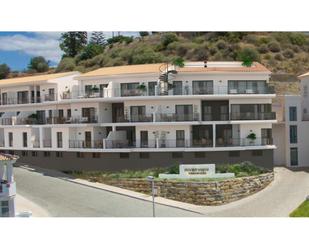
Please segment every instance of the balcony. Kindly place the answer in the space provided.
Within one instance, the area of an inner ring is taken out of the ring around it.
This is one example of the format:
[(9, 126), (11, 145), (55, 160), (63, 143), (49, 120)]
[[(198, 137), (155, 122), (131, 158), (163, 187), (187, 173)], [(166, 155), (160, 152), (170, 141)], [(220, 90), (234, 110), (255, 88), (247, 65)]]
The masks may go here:
[(31, 98), (25, 97), (21, 97), (23, 98), (17, 97), (11, 97), (3, 98), (3, 96), (1, 102), (0, 100), (0, 105), (14, 105), (25, 104), (40, 103), (50, 101), (55, 101), (56, 99), (56, 95), (54, 94), (48, 94), (42, 97), (39, 96), (35, 97), (29, 97)]
[(44, 139), (43, 142), (43, 147), (46, 148), (51, 148), (52, 146), (52, 141), (49, 139)]
[(93, 140), (89, 141), (83, 140), (69, 140), (69, 148), (103, 148), (103, 140)]
[[(141, 141), (140, 143), (133, 142), (128, 140), (105, 140), (105, 148), (108, 149), (136, 148), (206, 148), (204, 147), (213, 148), (213, 142), (212, 138), (202, 138), (200, 139), (195, 139), (191, 140), (185, 139), (161, 139)], [(254, 140), (250, 140), (246, 138), (241, 139), (239, 138), (218, 138), (216, 140), (215, 147), (237, 147), (258, 146), (273, 145), (273, 138), (257, 138)]]
[(156, 114), (156, 122), (178, 122), (195, 121), (199, 121), (199, 114), (197, 113), (183, 114), (169, 113), (171, 114), (166, 113), (162, 113), (160, 114)]
[(274, 112), (263, 112), (259, 113), (253, 112), (241, 112), (239, 113), (235, 112), (231, 112), (230, 119), (233, 120), (276, 120), (276, 113)]

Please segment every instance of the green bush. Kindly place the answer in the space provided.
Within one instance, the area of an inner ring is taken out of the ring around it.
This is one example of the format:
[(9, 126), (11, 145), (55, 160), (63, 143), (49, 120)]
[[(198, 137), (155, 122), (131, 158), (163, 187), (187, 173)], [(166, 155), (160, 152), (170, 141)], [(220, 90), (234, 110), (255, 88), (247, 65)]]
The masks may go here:
[(179, 165), (176, 164), (172, 166), (168, 169), (167, 174), (179, 174)]
[(277, 53), (274, 57), (274, 59), (281, 61), (283, 60), (283, 56), (279, 53)]
[(220, 40), (216, 43), (216, 47), (220, 50), (225, 49), (227, 46), (226, 42), (224, 40)]
[(164, 45), (162, 46), (166, 48), (169, 44), (178, 40), (178, 38), (176, 34), (174, 33), (164, 33), (161, 38), (161, 44)]
[(263, 54), (267, 53), (269, 50), (268, 51), (268, 46), (265, 44), (263, 44), (258, 47), (258, 51)]
[(258, 52), (255, 48), (251, 47), (246, 47), (244, 48), (238, 52), (237, 58), (242, 61), (244, 66), (251, 66), (254, 61), (260, 61), (260, 56)]
[(56, 70), (56, 72), (60, 72), (73, 71), (76, 65), (75, 66), (75, 62), (74, 58), (70, 57), (64, 57), (60, 62), (57, 67)]
[(218, 173), (234, 173), (236, 177), (240, 177), (247, 176), (256, 175), (268, 172), (268, 170), (262, 168), (257, 166), (251, 162), (247, 161), (244, 162), (235, 164), (225, 164), (216, 166), (216, 169)]
[(289, 38), (292, 44), (295, 45), (302, 46), (306, 44), (307, 40), (306, 36), (302, 33), (292, 32), (293, 33), (289, 33)]
[(281, 48), (279, 43), (277, 42), (272, 42), (268, 44), (268, 49), (272, 52), (277, 53), (275, 52), (280, 52)]
[(283, 52), (283, 56), (287, 58), (293, 58), (294, 57), (294, 53), (293, 50), (289, 49), (287, 49)]

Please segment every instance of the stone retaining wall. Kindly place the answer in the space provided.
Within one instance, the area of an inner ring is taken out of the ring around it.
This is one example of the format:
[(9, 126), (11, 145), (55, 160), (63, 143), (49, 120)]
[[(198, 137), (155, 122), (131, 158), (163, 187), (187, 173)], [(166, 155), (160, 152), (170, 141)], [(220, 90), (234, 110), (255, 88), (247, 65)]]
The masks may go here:
[[(274, 178), (274, 172), (268, 173), (257, 176), (243, 177), (218, 181), (204, 182), (164, 180), (159, 180), (155, 182), (155, 184), (158, 190), (158, 196), (178, 201), (190, 203), (198, 205), (219, 205), (235, 201), (255, 193), (265, 188), (268, 184), (272, 182)], [(105, 180), (104, 183), (115, 186), (143, 193), (150, 194), (151, 191), (150, 184), (147, 180), (141, 179), (112, 179), (108, 180)]]

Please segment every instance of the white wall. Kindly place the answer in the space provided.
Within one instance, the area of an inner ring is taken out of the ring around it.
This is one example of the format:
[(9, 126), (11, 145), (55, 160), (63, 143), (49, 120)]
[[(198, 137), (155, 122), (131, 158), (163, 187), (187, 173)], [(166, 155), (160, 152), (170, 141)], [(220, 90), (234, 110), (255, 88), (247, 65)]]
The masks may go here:
[(284, 124), (273, 124), (272, 127), (272, 131), (273, 141), (277, 148), (274, 151), (274, 165), (282, 166), (286, 165), (286, 146), (287, 146), (286, 142), (286, 137), (285, 128)]

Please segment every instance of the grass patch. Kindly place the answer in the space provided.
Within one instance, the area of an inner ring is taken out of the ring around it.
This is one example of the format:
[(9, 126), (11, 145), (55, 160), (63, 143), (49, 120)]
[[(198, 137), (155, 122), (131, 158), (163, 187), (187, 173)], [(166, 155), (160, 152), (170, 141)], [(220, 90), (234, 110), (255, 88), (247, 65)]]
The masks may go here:
[(309, 200), (304, 201), (297, 209), (295, 209), (290, 215), (290, 217), (309, 217)]

